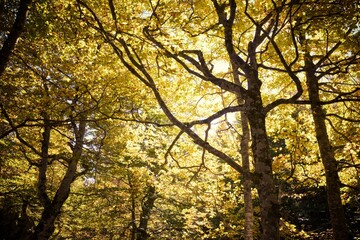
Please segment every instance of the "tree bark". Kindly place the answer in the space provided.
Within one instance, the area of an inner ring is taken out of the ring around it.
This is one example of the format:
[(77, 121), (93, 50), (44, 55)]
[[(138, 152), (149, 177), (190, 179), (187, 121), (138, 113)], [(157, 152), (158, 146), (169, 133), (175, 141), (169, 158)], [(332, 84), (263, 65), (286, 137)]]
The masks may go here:
[(262, 236), (262, 240), (279, 240), (279, 211), (278, 194), (277, 194), (273, 179), (272, 166), (272, 160), (269, 153), (269, 146), (265, 124), (265, 115), (262, 113), (261, 108), (255, 108), (253, 106), (247, 114), (249, 121), (251, 131), (252, 143), (251, 148), (252, 148), (255, 164), (255, 172), (256, 176), (255, 183), (259, 195)]
[(26, 16), (30, 5), (32, 2), (32, 0), (21, 0), (20, 3), (16, 17), (15, 21), (10, 32), (3, 45), (0, 51), (0, 75), (2, 75), (5, 70), (11, 54), (14, 48), (15, 48), (16, 42), (20, 36), (24, 28), (26, 20)]
[(315, 131), (321, 158), (325, 169), (326, 182), (327, 194), (327, 198), (333, 231), (333, 236), (335, 240), (348, 240), (348, 232), (346, 224), (346, 220), (344, 211), (341, 200), (340, 187), (340, 180), (338, 175), (337, 162), (334, 155), (334, 152), (330, 143), (325, 122), (326, 118), (325, 114), (320, 104), (318, 79), (315, 74), (316, 68), (309, 53), (307, 53), (305, 61), (306, 73), (306, 81), (308, 88), (309, 98), (311, 105), (312, 116), (314, 121)]
[[(53, 233), (55, 229), (55, 221), (60, 213), (61, 208), (67, 199), (70, 193), (71, 184), (75, 179), (76, 172), (78, 164), (82, 154), (83, 141), (85, 134), (85, 130), (86, 122), (83, 118), (80, 122), (78, 127), (74, 123), (75, 141), (75, 145), (73, 148), (73, 153), (72, 157), (69, 162), (68, 168), (54, 197), (51, 202), (45, 205), (42, 214), (41, 218), (35, 229), (34, 234), (29, 239), (36, 240), (46, 240), (50, 238)], [(46, 192), (41, 193), (46, 195)]]
[[(243, 181), (244, 197), (243, 195), (244, 201), (245, 216), (244, 235), (244, 240), (253, 240), (253, 234), (254, 216), (253, 212), (252, 191), (251, 187), (252, 183), (250, 172), (250, 168), (249, 153), (250, 149), (249, 147), (250, 137), (250, 133), (248, 120), (246, 115), (243, 110), (240, 115), (240, 119), (242, 132), (242, 136), (240, 140), (240, 151), (242, 162), (243, 172), (244, 172), (242, 177)], [(241, 82), (239, 77), (238, 70), (236, 64), (232, 60), (232, 64), (234, 83), (241, 86)], [(237, 94), (238, 100), (237, 100), (239, 105), (243, 104), (244, 98), (243, 94)]]
[(38, 181), (38, 196), (44, 208), (48, 207), (51, 203), (51, 201), (48, 196), (47, 193), (46, 187), (47, 181), (47, 174), (46, 176), (48, 166), (49, 158), (49, 149), (50, 141), (51, 129), (50, 120), (47, 114), (43, 112), (44, 124), (44, 129), (42, 134), (43, 140), (42, 138), (41, 155), (41, 159), (38, 168), (39, 168)]
[(266, 112), (263, 106), (261, 90), (262, 83), (259, 78), (258, 73), (258, 66), (256, 56), (256, 49), (258, 43), (250, 42), (248, 46), (248, 51), (250, 64), (246, 69), (244, 68), (248, 85), (247, 93), (244, 97), (245, 103), (245, 114), (249, 122), (252, 142), (251, 147), (255, 165), (255, 177), (254, 181), (259, 197), (262, 234), (262, 240), (276, 240), (280, 239), (279, 229), (280, 211), (279, 206), (278, 193), (274, 183), (272, 168), (272, 158), (270, 154), (270, 149), (266, 127)]
[(240, 152), (242, 159), (242, 164), (244, 172), (243, 180), (244, 194), (245, 221), (244, 230), (244, 240), (253, 240), (253, 223), (254, 219), (253, 212), (253, 207), (251, 187), (252, 183), (250, 176), (249, 148), (250, 137), (250, 133), (247, 118), (244, 112), (242, 112), (241, 117), (242, 135), (240, 147)]

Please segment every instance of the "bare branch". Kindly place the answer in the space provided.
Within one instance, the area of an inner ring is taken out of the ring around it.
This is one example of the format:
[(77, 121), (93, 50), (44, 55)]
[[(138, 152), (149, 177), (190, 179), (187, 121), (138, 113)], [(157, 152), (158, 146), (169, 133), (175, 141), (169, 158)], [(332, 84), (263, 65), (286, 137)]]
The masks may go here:
[[(317, 63), (315, 63), (316, 68), (319, 68), (331, 55), (331, 54), (344, 42), (340, 40), (328, 51), (327, 52)], [(345, 36), (347, 36), (351, 33), (353, 29), (351, 27), (345, 34)]]
[[(231, 82), (221, 78), (219, 78), (213, 75), (210, 70), (206, 64), (203, 56), (201, 51), (197, 50), (186, 50), (182, 51), (178, 54), (172, 53), (167, 49), (158, 41), (152, 36), (148, 27), (145, 27), (143, 30), (145, 37), (155, 44), (158, 47), (164, 51), (166, 56), (173, 58), (177, 62), (186, 70), (191, 74), (205, 81), (209, 81), (222, 89), (236, 94), (240, 92), (247, 93), (245, 89)], [(200, 71), (200, 73), (191, 69), (186, 63), (178, 57), (181, 57), (189, 62), (196, 68)], [(196, 60), (187, 53), (196, 54), (199, 60)]]
[[(126, 60), (123, 52), (115, 44), (110, 36), (104, 28), (101, 22), (93, 10), (81, 0), (76, 0), (80, 5), (85, 7), (91, 14), (97, 24), (96, 30), (99, 31), (111, 46), (121, 61), (124, 65), (131, 73), (148, 87), (151, 89), (156, 98), (158, 103), (169, 120), (181, 130), (191, 137), (196, 144), (206, 149), (207, 151), (223, 160), (241, 174), (243, 172), (242, 167), (232, 158), (226, 154), (220, 151), (214, 147), (204, 140), (193, 131), (186, 125), (175, 117), (163, 99), (156, 86), (155, 82), (151, 76), (143, 66), (137, 62), (135, 60), (128, 48), (125, 41), (119, 38), (118, 41), (124, 49), (126, 55), (129, 59), (131, 63)], [(235, 84), (225, 81), (225, 83), (220, 80), (221, 83), (230, 91), (234, 92), (234, 89), (241, 90), (241, 88)], [(154, 43), (161, 47), (162, 45), (153, 38), (149, 32), (148, 28), (144, 28), (144, 34)], [(177, 56), (168, 51), (164, 48), (163, 48), (167, 54), (171, 54), (171, 57), (176, 60), (183, 65), (185, 69), (189, 69), (183, 61), (179, 60)], [(216, 78), (215, 82), (219, 80)]]
[(41, 152), (39, 151), (33, 146), (22, 138), (17, 130), (17, 127), (13, 124), (12, 120), (8, 114), (2, 103), (0, 103), (0, 105), (1, 111), (5, 118), (9, 123), (9, 124), (14, 131), (18, 140), (23, 144), (29, 148), (36, 154), (39, 156), (41, 156)]
[(358, 123), (360, 123), (360, 119), (356, 119), (348, 118), (340, 116), (337, 114), (326, 114), (326, 116), (331, 117), (335, 117), (342, 120), (349, 122)]
[(344, 139), (350, 143), (352, 143), (352, 142), (346, 135), (342, 133), (335, 127), (330, 119), (326, 118), (325, 118), (329, 123), (329, 124), (333, 130), (335, 132), (344, 138)]
[(174, 139), (167, 150), (164, 156), (165, 160), (165, 161), (162, 165), (162, 166), (167, 164), (168, 162), (168, 157), (169, 155), (173, 158), (171, 154), (171, 151), (173, 147), (174, 147), (176, 143), (180, 138), (181, 136), (184, 132), (180, 130), (180, 131)]

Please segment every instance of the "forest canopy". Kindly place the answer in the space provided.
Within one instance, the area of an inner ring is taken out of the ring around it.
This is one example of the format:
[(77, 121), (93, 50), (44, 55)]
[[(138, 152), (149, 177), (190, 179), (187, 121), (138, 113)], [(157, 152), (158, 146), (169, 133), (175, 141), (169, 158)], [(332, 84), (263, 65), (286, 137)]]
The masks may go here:
[(360, 2), (350, 0), (103, 0), (0, 0), (0, 239), (128, 239), (133, 240), (170, 239), (243, 240), (316, 239), (333, 239), (337, 240), (360, 239), (360, 8)]

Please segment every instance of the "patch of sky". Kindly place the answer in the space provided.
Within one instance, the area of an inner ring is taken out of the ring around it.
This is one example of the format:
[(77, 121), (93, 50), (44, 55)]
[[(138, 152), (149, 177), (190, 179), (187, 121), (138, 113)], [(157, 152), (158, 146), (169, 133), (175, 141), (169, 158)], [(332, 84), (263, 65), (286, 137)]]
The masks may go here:
[(144, 10), (140, 13), (139, 17), (142, 19), (146, 19), (149, 18), (152, 14), (152, 12), (150, 11)]

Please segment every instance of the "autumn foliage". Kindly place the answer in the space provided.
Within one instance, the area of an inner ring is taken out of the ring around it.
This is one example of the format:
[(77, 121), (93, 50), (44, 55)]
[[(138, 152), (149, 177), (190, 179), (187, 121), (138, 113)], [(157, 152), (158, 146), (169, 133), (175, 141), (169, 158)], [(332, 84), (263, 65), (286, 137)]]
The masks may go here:
[(264, 240), (293, 239), (356, 239), (360, 237), (360, 104), (360, 45), (359, 2), (350, 0), (205, 0), (133, 0), (62, 0), (56, 1), (0, 0), (0, 239), (207, 239), (260, 239)]

